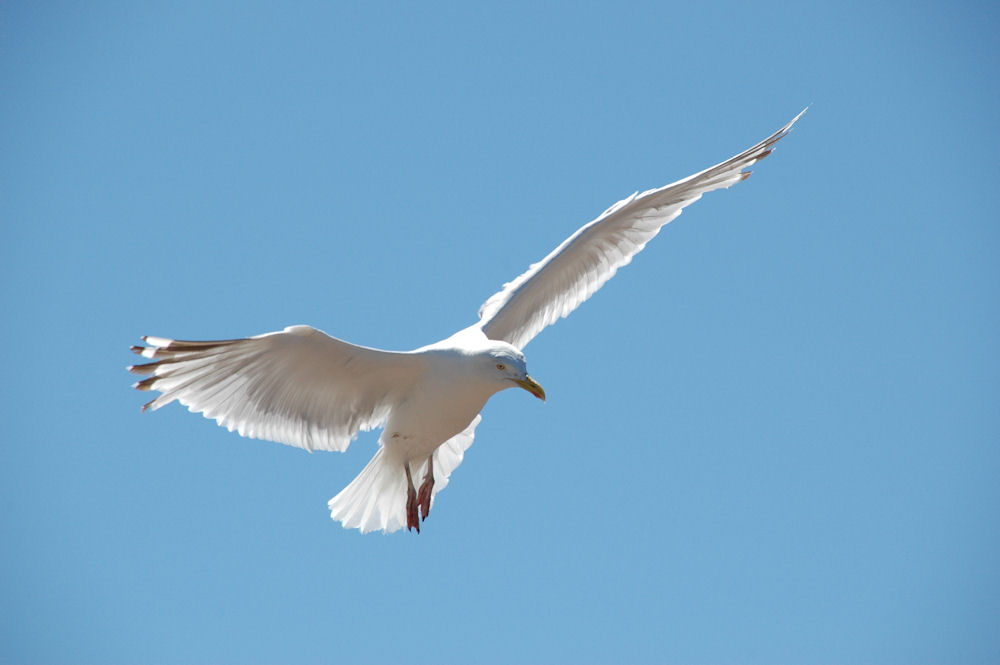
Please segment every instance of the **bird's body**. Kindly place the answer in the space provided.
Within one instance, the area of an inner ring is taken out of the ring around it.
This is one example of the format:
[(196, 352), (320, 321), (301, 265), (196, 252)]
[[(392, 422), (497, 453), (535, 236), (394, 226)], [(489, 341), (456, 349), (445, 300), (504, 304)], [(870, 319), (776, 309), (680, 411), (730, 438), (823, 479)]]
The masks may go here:
[(209, 342), (191, 342), (144, 336), (147, 345), (132, 350), (154, 362), (131, 366), (131, 372), (148, 376), (135, 387), (162, 393), (143, 407), (155, 409), (176, 400), (244, 436), (267, 439), (313, 450), (344, 451), (358, 432), (382, 426), (379, 450), (358, 477), (328, 503), (332, 517), (348, 528), (389, 532), (405, 527), (417, 529), (472, 442), (482, 409), (493, 394), (509, 387), (521, 387), (544, 400), (544, 390), (527, 374), (523, 348), (541, 329), (568, 314), (590, 296), (686, 206), (708, 191), (732, 185), (750, 175), (743, 169), (767, 155), (802, 114), (767, 139), (723, 163), (665, 187), (634, 195), (612, 206), (484, 303), (478, 322), (441, 341), (407, 352), (381, 351), (344, 342), (306, 325), (244, 339)]
[(495, 342), (491, 343), (480, 333), (479, 345), (463, 335), (459, 340), (453, 337), (412, 352), (423, 361), (418, 380), (407, 394), (392, 411), (384, 427), (383, 442), (387, 456), (404, 463), (417, 463), (423, 461), (444, 442), (465, 430), (493, 394), (515, 384), (502, 380), (483, 380), (484, 376), (490, 379), (496, 364), (496, 354), (501, 347)]

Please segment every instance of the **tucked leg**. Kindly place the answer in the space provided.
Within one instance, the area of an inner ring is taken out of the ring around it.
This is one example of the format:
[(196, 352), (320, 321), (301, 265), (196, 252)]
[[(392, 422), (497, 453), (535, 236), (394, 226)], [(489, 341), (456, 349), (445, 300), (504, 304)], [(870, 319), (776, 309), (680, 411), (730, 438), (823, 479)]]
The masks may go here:
[(417, 494), (413, 483), (411, 470), (408, 462), (404, 465), (407, 482), (407, 501), (406, 505), (407, 525), (408, 530), (415, 528), (420, 534), (420, 527), (418, 515), (418, 509)]
[(427, 469), (418, 493), (417, 501), (420, 507), (421, 518), (425, 520), (429, 514), (432, 492), (434, 484), (433, 461), (433, 454), (428, 457)]

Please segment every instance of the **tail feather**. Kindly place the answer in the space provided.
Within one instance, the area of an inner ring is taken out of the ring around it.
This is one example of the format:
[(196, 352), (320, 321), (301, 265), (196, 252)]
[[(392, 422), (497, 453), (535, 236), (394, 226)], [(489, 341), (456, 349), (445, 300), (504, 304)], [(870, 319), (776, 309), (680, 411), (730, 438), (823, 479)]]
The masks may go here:
[(404, 470), (401, 466), (387, 462), (384, 448), (380, 448), (357, 477), (328, 503), (332, 519), (341, 522), (345, 528), (358, 528), (363, 533), (378, 530), (388, 533), (398, 530), (406, 524), (405, 506), (407, 490)]
[[(333, 520), (341, 522), (345, 528), (357, 528), (363, 533), (379, 530), (386, 534), (396, 531), (406, 526), (405, 506), (407, 495), (405, 472), (401, 464), (387, 457), (384, 447), (380, 447), (374, 456), (356, 478), (345, 488), (327, 503)], [(461, 463), (465, 451), (473, 442), (475, 429), (482, 417), (477, 416), (464, 431), (441, 445), (434, 453), (435, 486), (432, 495), (432, 505), (436, 494), (448, 484), (450, 474)], [(426, 464), (410, 467), (414, 478), (422, 478)]]

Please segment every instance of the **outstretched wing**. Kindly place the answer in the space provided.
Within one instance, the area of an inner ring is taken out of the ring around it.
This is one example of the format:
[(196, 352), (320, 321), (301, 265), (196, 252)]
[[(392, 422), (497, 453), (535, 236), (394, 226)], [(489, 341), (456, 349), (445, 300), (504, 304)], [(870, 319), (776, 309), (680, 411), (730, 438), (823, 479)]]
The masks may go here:
[(717, 165), (672, 184), (631, 196), (613, 205), (595, 220), (580, 228), (546, 257), (509, 283), (484, 303), (479, 312), (481, 330), (491, 339), (504, 340), (522, 349), (542, 329), (570, 313), (593, 294), (623, 266), (628, 264), (663, 227), (679, 215), (684, 207), (696, 201), (706, 192), (728, 187), (748, 177), (751, 173), (744, 170), (769, 154), (774, 146), (803, 114), (803, 110), (784, 127), (751, 148)]
[(134, 352), (154, 362), (129, 367), (133, 373), (149, 376), (134, 385), (139, 390), (158, 390), (161, 394), (143, 407), (156, 409), (175, 400), (243, 436), (274, 441), (311, 450), (344, 451), (359, 430), (370, 430), (384, 422), (392, 408), (405, 396), (421, 373), (424, 361), (416, 354), (381, 351), (349, 344), (308, 326), (293, 326), (282, 331), (238, 340), (191, 342), (144, 336), (147, 347), (131, 347)]

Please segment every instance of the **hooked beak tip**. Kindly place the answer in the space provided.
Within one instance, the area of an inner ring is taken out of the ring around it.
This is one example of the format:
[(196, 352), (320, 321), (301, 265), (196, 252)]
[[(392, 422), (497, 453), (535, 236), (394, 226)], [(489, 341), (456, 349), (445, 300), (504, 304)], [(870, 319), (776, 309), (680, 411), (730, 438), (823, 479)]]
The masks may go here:
[(530, 376), (526, 375), (524, 380), (514, 380), (518, 385), (530, 393), (544, 402), (546, 401), (546, 397), (545, 392), (541, 385)]

